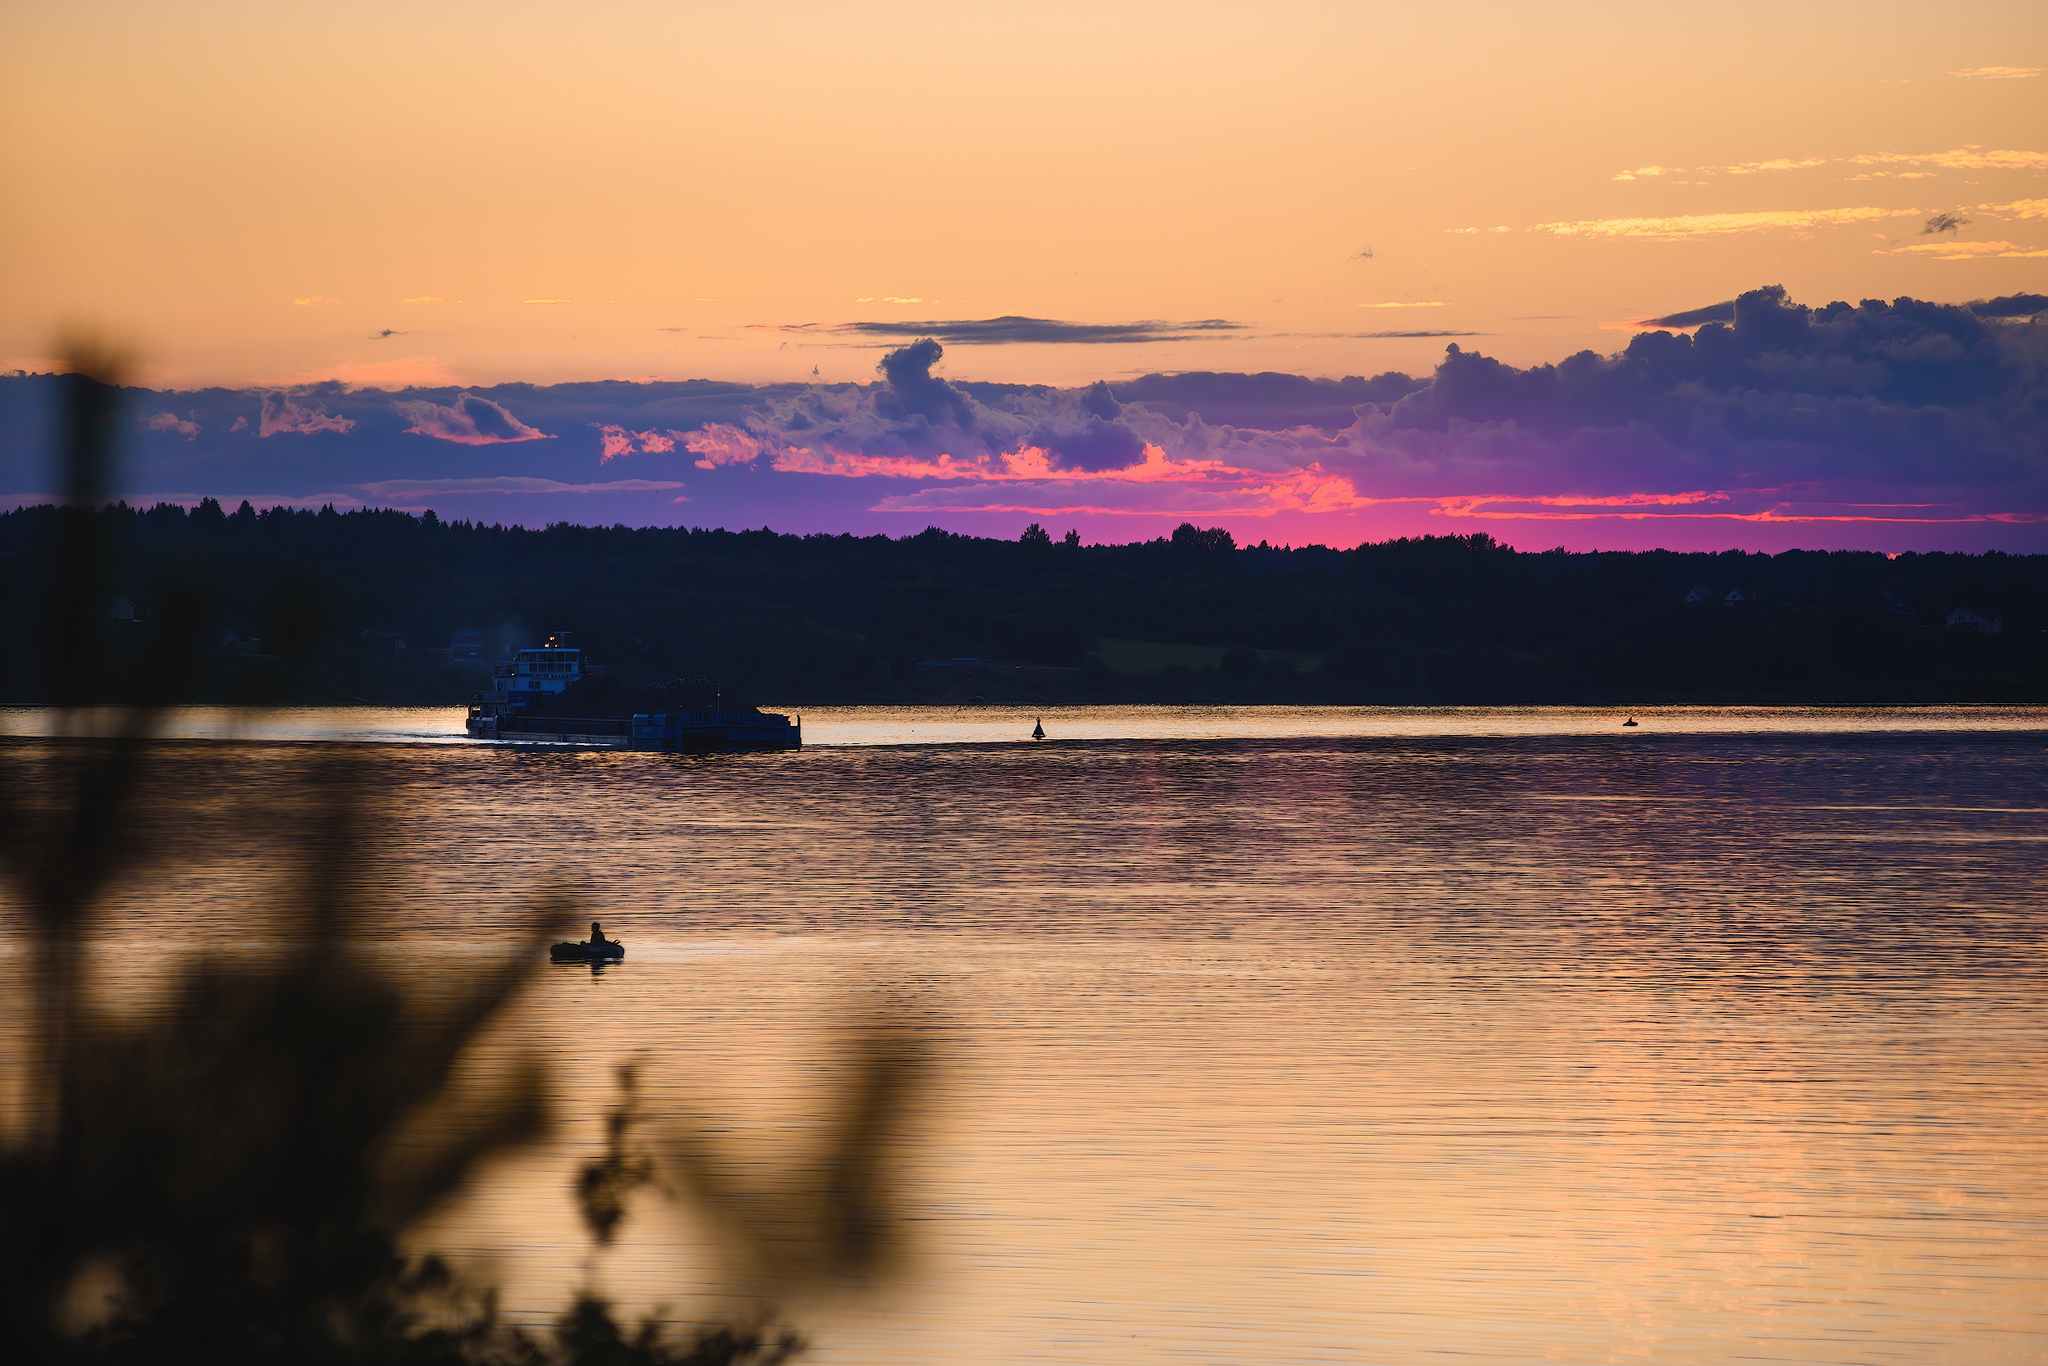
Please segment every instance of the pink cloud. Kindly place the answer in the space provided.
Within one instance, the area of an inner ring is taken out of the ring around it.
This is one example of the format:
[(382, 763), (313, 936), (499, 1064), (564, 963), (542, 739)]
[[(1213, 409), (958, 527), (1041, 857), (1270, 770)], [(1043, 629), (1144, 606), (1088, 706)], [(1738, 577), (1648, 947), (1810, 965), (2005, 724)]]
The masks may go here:
[[(1439, 498), (1437, 511), (1443, 515), (1465, 517), (1498, 517), (1624, 515), (1616, 513), (1579, 511), (1567, 514), (1532, 512), (1531, 508), (1602, 509), (1685, 507), (1701, 504), (1727, 501), (1727, 492), (1702, 490), (1676, 493), (1637, 493), (1603, 496), (1581, 495), (1518, 495), (1462, 496)], [(1503, 504), (1523, 510), (1505, 512), (1493, 511), (1494, 506)]]
[(741, 428), (723, 423), (711, 423), (684, 437), (685, 450), (700, 457), (695, 462), (699, 468), (712, 469), (722, 465), (744, 464), (755, 460), (764, 451), (761, 442)]
[(859, 477), (867, 475), (958, 480), (953, 486), (882, 499), (872, 511), (911, 511), (943, 508), (954, 512), (1000, 512), (1060, 515), (1267, 517), (1283, 513), (1340, 513), (1403, 500), (1361, 496), (1351, 477), (1313, 462), (1281, 472), (1241, 468), (1220, 460), (1170, 457), (1158, 446), (1147, 444), (1143, 460), (1125, 468), (1101, 471), (1056, 469), (1048, 452), (1031, 447), (985, 460), (959, 461), (839, 454), (827, 462), (806, 451), (790, 451), (775, 461), (775, 469)]
[(634, 431), (617, 424), (591, 423), (600, 433), (601, 450), (600, 463), (605, 463), (615, 458), (637, 453), (648, 454), (666, 454), (674, 450), (678, 433), (672, 432)]
[(393, 408), (413, 422), (406, 432), (471, 446), (517, 442), (552, 438), (550, 434), (521, 422), (500, 403), (463, 391), (452, 405), (442, 405), (424, 400), (394, 400)]
[(259, 423), (259, 436), (265, 438), (281, 434), (350, 433), (356, 425), (354, 419), (327, 413), (318, 403), (303, 404), (292, 394), (273, 391), (265, 394)]
[(829, 452), (822, 456), (808, 448), (790, 447), (772, 460), (772, 468), (780, 472), (816, 474), (853, 478), (871, 477), (959, 479), (977, 480), (986, 477), (982, 460), (957, 461), (948, 453), (929, 458), (912, 456), (873, 456), (852, 452)]
[(1777, 489), (1736, 489), (1668, 494), (1645, 493), (1614, 496), (1550, 495), (1457, 496), (1432, 499), (1431, 515), (1515, 522), (1618, 520), (1626, 521), (1671, 520), (1707, 522), (1725, 521), (1792, 525), (1842, 523), (1892, 523), (1906, 525), (1945, 525), (1990, 522), (2048, 522), (2048, 514), (1979, 512), (1948, 504), (1871, 504), (1786, 500)]
[(1061, 483), (1104, 482), (1123, 484), (1172, 483), (1253, 475), (1252, 471), (1236, 469), (1223, 461), (1170, 457), (1158, 445), (1145, 444), (1143, 460), (1123, 468), (1103, 470), (1057, 469), (1050, 451), (1028, 444), (1013, 452), (959, 459), (949, 454), (930, 456), (871, 455), (828, 448), (824, 453), (792, 445), (773, 458), (771, 467), (778, 472), (818, 474), (852, 478), (873, 477), (958, 480), (981, 483), (1007, 483), (1055, 480)]
[(188, 442), (192, 440), (201, 432), (201, 425), (193, 420), (179, 418), (176, 414), (168, 411), (163, 411), (151, 415), (144, 424), (148, 430), (163, 432), (167, 431), (182, 434)]

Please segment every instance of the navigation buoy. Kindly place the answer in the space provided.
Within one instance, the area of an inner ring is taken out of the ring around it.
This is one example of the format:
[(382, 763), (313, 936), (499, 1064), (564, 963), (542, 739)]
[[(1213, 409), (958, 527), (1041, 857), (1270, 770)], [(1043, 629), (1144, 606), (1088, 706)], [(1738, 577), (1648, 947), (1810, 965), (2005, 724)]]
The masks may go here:
[(1036, 740), (1042, 740), (1047, 738), (1042, 726), (1042, 720), (1039, 718), (1034, 718), (1034, 729), (1030, 737)]
[(1636, 727), (1638, 724), (1632, 716), (1631, 716), (1623, 722), (1623, 728), (1632, 727)]

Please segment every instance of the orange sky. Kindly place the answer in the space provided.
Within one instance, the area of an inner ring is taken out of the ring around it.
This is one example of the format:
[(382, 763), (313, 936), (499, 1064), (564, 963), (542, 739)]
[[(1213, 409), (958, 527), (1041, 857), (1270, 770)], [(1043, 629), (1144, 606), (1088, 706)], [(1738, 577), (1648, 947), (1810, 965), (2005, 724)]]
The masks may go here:
[[(642, 4), (15, 4), (0, 18), (1, 367), (40, 367), (62, 326), (88, 326), (132, 342), (156, 385), (249, 384), (332, 377), (370, 384), (602, 378), (867, 379), (885, 343), (779, 331), (790, 324), (1028, 316), (1092, 322), (1229, 319), (1245, 326), (1198, 340), (1125, 345), (948, 346), (952, 377), (1068, 383), (1172, 369), (1427, 372), (1445, 338), (1360, 338), (1366, 332), (1476, 332), (1466, 345), (1522, 365), (1625, 341), (1619, 324), (1781, 282), (1802, 302), (1907, 294), (1952, 302), (2048, 286), (2048, 6), (2036, 0), (1954, 5), (1328, 4), (710, 5)], [(1937, 211), (1970, 220), (1958, 232), (1922, 232)]]

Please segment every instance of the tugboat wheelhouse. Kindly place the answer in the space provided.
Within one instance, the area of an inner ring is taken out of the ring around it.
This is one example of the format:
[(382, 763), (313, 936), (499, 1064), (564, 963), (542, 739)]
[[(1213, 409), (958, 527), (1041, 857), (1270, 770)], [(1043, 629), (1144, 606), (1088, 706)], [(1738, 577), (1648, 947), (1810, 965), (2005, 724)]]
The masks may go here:
[(641, 750), (783, 749), (801, 747), (800, 722), (726, 698), (715, 686), (700, 680), (675, 680), (663, 685), (628, 685), (606, 678), (603, 666), (587, 663), (581, 650), (568, 644), (567, 634), (557, 632), (540, 647), (516, 650), (511, 659), (493, 665), (492, 691), (474, 695), (465, 730), (471, 738), (578, 744)]

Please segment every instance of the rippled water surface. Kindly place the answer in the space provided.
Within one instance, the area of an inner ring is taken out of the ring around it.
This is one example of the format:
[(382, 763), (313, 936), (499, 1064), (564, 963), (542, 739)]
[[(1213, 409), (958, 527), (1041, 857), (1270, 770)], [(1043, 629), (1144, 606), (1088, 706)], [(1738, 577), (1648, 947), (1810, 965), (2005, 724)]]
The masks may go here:
[[(1625, 732), (1607, 711), (1142, 709), (1045, 713), (1049, 743), (1023, 743), (1031, 713), (838, 709), (808, 712), (802, 753), (708, 758), (409, 742), (443, 733), (460, 712), (184, 713), (182, 757), (164, 804), (189, 832), (176, 873), (120, 899), (96, 960), (108, 990), (144, 1007), (171, 953), (263, 941), (265, 893), (295, 862), (280, 795), (315, 752), (375, 765), (400, 807), (388, 952), (411, 973), (489, 953), (540, 888), (574, 887), (630, 952), (617, 969), (550, 968), (531, 989), (516, 1031), (562, 1061), (560, 1141), (514, 1159), (428, 1233), (435, 1244), (493, 1260), (515, 1311), (538, 1314), (591, 1274), (629, 1301), (688, 1315), (727, 1308), (688, 1221), (653, 1205), (627, 1222), (623, 1249), (589, 1265), (563, 1186), (619, 1059), (641, 1059), (656, 1121), (709, 1113), (770, 1151), (804, 1124), (830, 1019), (855, 996), (926, 1019), (946, 1061), (918, 1167), (923, 1254), (907, 1284), (880, 1298), (791, 1306), (824, 1363), (967, 1362), (2034, 1362), (2048, 1360), (2048, 1174), (2044, 1176), (2048, 714), (2038, 710), (1663, 711)], [(34, 734), (42, 719), (16, 711), (4, 729)], [(488, 1076), (509, 1038), (475, 1060)]]

